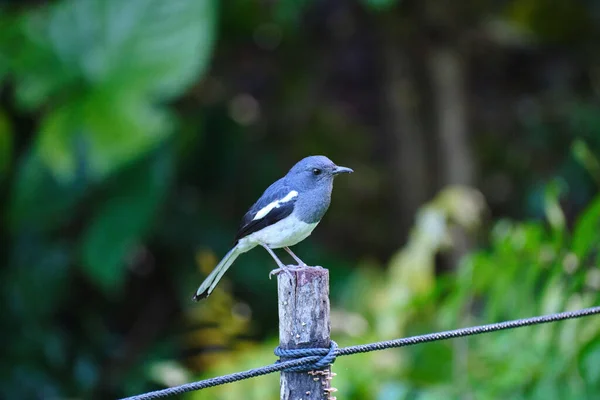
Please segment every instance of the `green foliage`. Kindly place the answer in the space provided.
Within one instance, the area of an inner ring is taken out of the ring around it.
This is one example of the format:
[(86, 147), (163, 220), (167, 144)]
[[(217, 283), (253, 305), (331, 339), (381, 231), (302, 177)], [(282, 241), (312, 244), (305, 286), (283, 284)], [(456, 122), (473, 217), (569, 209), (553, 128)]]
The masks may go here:
[[(122, 298), (136, 255), (150, 238), (173, 178), (174, 156), (170, 135), (178, 129), (177, 120), (165, 103), (180, 96), (207, 71), (215, 37), (217, 2), (213, 0), (138, 0), (123, 2), (119, 0), (66, 0), (47, 6), (1, 13), (0, 20), (0, 77), (10, 90), (11, 111), (22, 116), (36, 116), (36, 125), (19, 136), (11, 121), (14, 116), (0, 109), (0, 182), (11, 186), (1, 216), (10, 239), (1, 237), (8, 249), (6, 268), (2, 269), (3, 341), (12, 344), (0, 362), (1, 381), (0, 398), (65, 398), (73, 395), (91, 397), (101, 383), (101, 359), (116, 355), (119, 331), (100, 317), (106, 304)], [(130, 377), (132, 386), (146, 387), (153, 377), (148, 371)], [(146, 355), (145, 359), (152, 360), (158, 356)], [(111, 390), (108, 381), (102, 390)]]
[[(41, 230), (50, 230), (65, 224), (69, 216), (68, 211), (72, 209), (82, 197), (87, 184), (83, 179), (74, 182), (64, 183), (57, 182), (40, 158), (38, 153), (30, 149), (20, 159), (16, 169), (15, 178), (9, 199), (8, 214), (8, 219), (12, 231), (15, 232), (26, 229)], [(41, 202), (40, 193), (45, 197)]]
[(82, 238), (82, 260), (85, 273), (105, 291), (118, 291), (122, 288), (126, 271), (124, 267), (124, 261), (138, 242), (148, 231), (152, 220), (164, 198), (171, 177), (169, 153), (161, 152), (122, 174), (114, 180), (106, 192), (106, 199), (98, 208)]
[(83, 161), (86, 175), (95, 180), (101, 179), (156, 147), (172, 129), (166, 110), (158, 104), (179, 94), (206, 70), (214, 38), (216, 2), (209, 0), (198, 1), (180, 0), (165, 2), (154, 0), (140, 0), (128, 2), (91, 0), (86, 2), (64, 1), (52, 7), (19, 16), (12, 24), (6, 39), (0, 48), (10, 61), (9, 72), (16, 85), (17, 100), (26, 109), (37, 108), (48, 103), (52, 105), (41, 122), (36, 151), (58, 179), (64, 182), (74, 179)]
[(572, 242), (572, 250), (574, 254), (578, 259), (596, 266), (598, 259), (598, 233), (600, 230), (600, 199), (595, 199), (588, 207), (585, 212), (580, 215), (575, 225)]

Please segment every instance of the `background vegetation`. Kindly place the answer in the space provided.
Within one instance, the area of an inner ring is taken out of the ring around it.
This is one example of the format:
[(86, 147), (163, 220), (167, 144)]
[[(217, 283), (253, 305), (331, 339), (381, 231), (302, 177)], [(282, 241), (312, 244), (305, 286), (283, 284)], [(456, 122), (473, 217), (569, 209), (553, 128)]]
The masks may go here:
[[(308, 262), (328, 267), (331, 274), (333, 335), (341, 346), (595, 305), (599, 299), (598, 245), (600, 238), (600, 57), (600, 8), (595, 1), (508, 0), (451, 2), (398, 0), (227, 0), (63, 0), (0, 2), (0, 254), (1, 318), (0, 397), (12, 399), (114, 398), (270, 363), (277, 332), (275, 283), (266, 278), (272, 262), (262, 250), (243, 255), (207, 302), (192, 304), (189, 296), (230, 245), (240, 217), (266, 186), (306, 154), (324, 154), (357, 172), (337, 182), (331, 209), (317, 231), (296, 250)], [(600, 397), (600, 319), (588, 319), (339, 359), (334, 367), (340, 399), (592, 399)], [(270, 376), (187, 395), (199, 399), (278, 399), (278, 378)]]

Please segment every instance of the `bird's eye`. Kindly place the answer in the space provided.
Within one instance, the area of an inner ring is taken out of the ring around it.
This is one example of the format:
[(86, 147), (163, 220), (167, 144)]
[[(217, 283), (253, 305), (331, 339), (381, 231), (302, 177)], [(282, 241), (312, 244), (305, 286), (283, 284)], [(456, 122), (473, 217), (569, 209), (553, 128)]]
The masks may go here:
[(315, 167), (312, 171), (314, 175), (320, 175), (322, 171), (320, 169), (316, 168)]

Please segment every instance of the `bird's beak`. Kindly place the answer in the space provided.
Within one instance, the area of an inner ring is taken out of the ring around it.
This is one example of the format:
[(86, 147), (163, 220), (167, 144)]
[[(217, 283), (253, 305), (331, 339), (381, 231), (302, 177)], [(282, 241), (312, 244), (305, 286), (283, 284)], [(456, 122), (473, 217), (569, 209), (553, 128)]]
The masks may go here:
[(336, 175), (344, 173), (350, 173), (355, 172), (350, 168), (340, 166), (336, 166), (331, 174)]

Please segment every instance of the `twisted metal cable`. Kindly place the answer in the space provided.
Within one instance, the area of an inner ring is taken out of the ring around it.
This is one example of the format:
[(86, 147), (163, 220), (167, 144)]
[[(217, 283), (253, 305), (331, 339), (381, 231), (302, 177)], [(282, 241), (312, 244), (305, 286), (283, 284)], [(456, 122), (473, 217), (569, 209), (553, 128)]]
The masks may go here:
[(208, 379), (192, 383), (129, 397), (122, 400), (146, 400), (157, 399), (234, 382), (272, 373), (280, 371), (287, 371), (294, 372), (325, 368), (335, 361), (335, 357), (382, 350), (392, 348), (405, 347), (425, 343), (494, 332), (498, 331), (548, 323), (600, 314), (600, 306), (584, 309), (491, 324), (446, 331), (361, 345), (338, 348), (336, 343), (332, 340), (330, 348), (319, 348), (284, 350), (277, 347), (274, 354), (284, 358), (296, 358), (291, 360), (280, 360), (273, 364), (259, 368)]
[(446, 331), (385, 341), (362, 345), (356, 345), (338, 349), (337, 356), (342, 356), (360, 353), (382, 350), (392, 348), (404, 347), (418, 344), (476, 335), (510, 329), (561, 321), (569, 319), (574, 319), (593, 315), (600, 314), (600, 306), (583, 309), (522, 319), (514, 320), (491, 324)]

